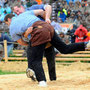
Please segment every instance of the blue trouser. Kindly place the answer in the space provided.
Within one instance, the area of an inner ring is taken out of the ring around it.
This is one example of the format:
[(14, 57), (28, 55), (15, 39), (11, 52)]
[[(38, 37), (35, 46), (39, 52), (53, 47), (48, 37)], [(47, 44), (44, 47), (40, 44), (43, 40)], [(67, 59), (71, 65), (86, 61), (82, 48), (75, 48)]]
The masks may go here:
[[(46, 44), (47, 43), (42, 44), (37, 46), (31, 47), (30, 42), (27, 50), (28, 65), (31, 66), (29, 67), (35, 71), (36, 77), (38, 81), (42, 81), (42, 80), (46, 81), (46, 79), (43, 68), (42, 64), (42, 60), (44, 51)], [(85, 49), (85, 45), (82, 41), (82, 43), (75, 43), (67, 45), (64, 43), (56, 33), (57, 32), (55, 32), (53, 37), (50, 43), (58, 50), (62, 53), (66, 54), (71, 53), (78, 51), (84, 51)]]
[[(2, 33), (0, 38), (0, 42), (2, 42), (1, 44), (3, 45), (3, 42), (4, 40), (7, 40), (7, 53), (9, 57), (10, 52), (12, 49), (13, 48), (13, 44), (11, 43), (10, 42), (13, 42), (12, 40), (7, 33)], [(9, 43), (8, 43), (9, 42)]]

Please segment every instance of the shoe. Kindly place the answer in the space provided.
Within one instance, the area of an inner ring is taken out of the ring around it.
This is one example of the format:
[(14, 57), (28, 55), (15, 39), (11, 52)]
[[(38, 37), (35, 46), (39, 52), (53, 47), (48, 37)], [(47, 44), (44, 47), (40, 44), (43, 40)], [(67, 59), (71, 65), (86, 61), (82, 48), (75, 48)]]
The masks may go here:
[(45, 87), (47, 87), (47, 85), (46, 81), (40, 81), (38, 86)]
[(89, 41), (86, 46), (86, 48), (90, 48), (90, 41)]
[(26, 74), (29, 79), (30, 77), (32, 81), (36, 81), (36, 78), (35, 73), (32, 69), (28, 68), (26, 70)]

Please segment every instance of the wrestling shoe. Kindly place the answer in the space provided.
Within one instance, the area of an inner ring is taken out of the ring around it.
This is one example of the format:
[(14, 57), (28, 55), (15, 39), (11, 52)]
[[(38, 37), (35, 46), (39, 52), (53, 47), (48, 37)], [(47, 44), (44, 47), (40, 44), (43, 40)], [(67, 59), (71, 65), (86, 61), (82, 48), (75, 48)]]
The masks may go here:
[(29, 79), (30, 77), (32, 81), (36, 81), (36, 78), (35, 73), (32, 69), (28, 68), (26, 70), (26, 74)]
[(47, 85), (46, 81), (40, 81), (38, 86), (45, 87), (47, 87)]
[(90, 41), (89, 41), (86, 46), (86, 48), (88, 48), (89, 50), (90, 46)]

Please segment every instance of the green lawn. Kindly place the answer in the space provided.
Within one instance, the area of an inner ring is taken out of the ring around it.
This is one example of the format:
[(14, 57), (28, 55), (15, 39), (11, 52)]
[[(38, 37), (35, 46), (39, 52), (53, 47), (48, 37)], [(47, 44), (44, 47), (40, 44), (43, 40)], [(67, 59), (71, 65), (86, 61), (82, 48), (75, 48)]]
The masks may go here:
[(26, 72), (14, 72), (4, 71), (0, 70), (0, 75), (12, 74), (24, 74)]

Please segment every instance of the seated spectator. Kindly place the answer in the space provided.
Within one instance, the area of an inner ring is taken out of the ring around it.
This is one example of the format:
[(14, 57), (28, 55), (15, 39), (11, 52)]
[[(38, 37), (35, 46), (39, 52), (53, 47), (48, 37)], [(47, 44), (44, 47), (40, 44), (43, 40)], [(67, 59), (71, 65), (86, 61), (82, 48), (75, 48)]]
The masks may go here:
[(8, 6), (4, 6), (2, 9), (0, 6), (0, 22), (3, 22), (4, 20), (4, 18), (6, 15), (11, 13), (11, 8)]
[(67, 10), (61, 7), (60, 7), (58, 13), (58, 15), (59, 17), (62, 10), (67, 17)]
[(5, 17), (7, 14), (6, 9), (4, 12), (0, 17), (0, 22), (3, 22)]
[(90, 14), (87, 18), (86, 16), (86, 27), (88, 30), (89, 32), (90, 30)]
[(26, 7), (28, 8), (32, 6), (33, 5), (37, 4), (38, 3), (34, 0), (35, 1), (27, 0), (26, 1)]
[(26, 0), (26, 6), (27, 8), (33, 5), (32, 4), (30, 1), (31, 0)]
[(80, 15), (82, 15), (82, 14), (81, 10), (78, 10), (77, 13), (78, 17)]
[(59, 34), (60, 37), (63, 41), (64, 42), (67, 44), (69, 44), (69, 40), (67, 36), (62, 32)]
[(9, 14), (12, 12), (12, 11), (10, 7), (8, 6), (6, 6), (5, 9), (8, 15)]
[(71, 40), (71, 43), (75, 43), (75, 37), (77, 36), (74, 35), (75, 31), (77, 28), (77, 27), (74, 23), (73, 28), (74, 29), (68, 30), (67, 35), (69, 35)]
[(87, 35), (88, 32), (86, 28), (82, 25), (80, 25), (76, 30), (74, 34), (75, 35), (76, 35), (75, 41), (76, 43), (79, 42), (85, 42), (89, 41), (89, 37)]
[(13, 44), (10, 42), (13, 42), (7, 33), (0, 33), (0, 42), (2, 42), (1, 44), (3, 45), (3, 41), (6, 40), (7, 40), (8, 44), (7, 42), (7, 52), (8, 56), (9, 56), (13, 48)]
[(0, 15), (2, 15), (5, 9), (1, 6), (0, 7)]
[(64, 12), (62, 11), (60, 11), (60, 13), (59, 18), (60, 22), (64, 22), (66, 20), (66, 16)]
[(62, 28), (58, 22), (56, 22), (55, 18), (51, 23), (51, 24), (54, 28), (58, 35), (59, 34), (62, 32)]
[(3, 58), (4, 50), (2, 45), (0, 43), (0, 62)]
[(82, 21), (82, 15), (78, 15), (76, 19), (75, 20), (76, 25), (79, 27)]
[(71, 12), (71, 14), (69, 18), (67, 18), (65, 22), (68, 23), (74, 23), (75, 19), (75, 17), (76, 17), (74, 12)]
[(71, 15), (71, 11), (70, 8), (67, 12), (67, 14), (66, 18), (69, 18)]

